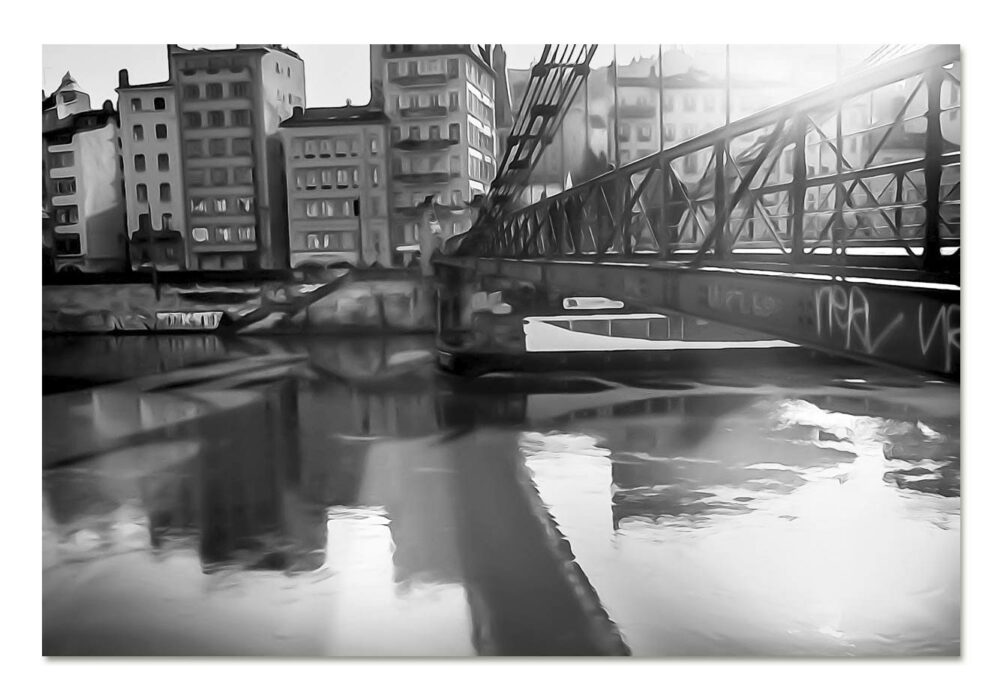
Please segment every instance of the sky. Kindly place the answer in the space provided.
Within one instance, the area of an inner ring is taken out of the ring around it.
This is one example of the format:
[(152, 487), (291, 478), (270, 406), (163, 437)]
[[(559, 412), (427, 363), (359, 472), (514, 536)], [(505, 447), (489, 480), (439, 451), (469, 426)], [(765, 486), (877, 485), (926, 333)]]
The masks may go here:
[[(105, 99), (116, 100), (117, 75), (120, 68), (128, 68), (132, 84), (161, 81), (167, 79), (167, 54), (165, 44), (139, 45), (43, 45), (42, 87), (47, 94), (57, 88), (63, 75), (69, 70), (84, 92), (90, 93), (93, 107), (98, 109)], [(321, 45), (293, 45), (289, 48), (299, 53), (305, 62), (307, 106), (339, 106), (349, 100), (356, 105), (366, 103), (369, 98), (368, 46), (359, 44)], [(835, 74), (837, 48), (831, 45), (738, 45), (730, 47), (730, 64), (734, 75), (792, 81), (802, 85), (803, 90), (829, 82)], [(609, 65), (616, 54), (619, 63), (624, 64), (639, 56), (656, 56), (657, 45), (606, 45), (599, 45), (591, 66)], [(698, 67), (717, 74), (724, 70), (725, 47), (718, 45), (673, 45), (690, 54)], [(505, 44), (508, 68), (528, 68), (541, 55), (542, 45)], [(848, 64), (859, 61), (874, 50), (874, 45), (842, 47), (842, 60)]]

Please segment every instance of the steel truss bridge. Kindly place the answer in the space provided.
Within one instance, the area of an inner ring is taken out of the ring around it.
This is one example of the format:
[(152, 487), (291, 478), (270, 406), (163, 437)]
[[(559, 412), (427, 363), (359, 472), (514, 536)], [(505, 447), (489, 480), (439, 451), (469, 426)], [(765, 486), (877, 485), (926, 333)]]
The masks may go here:
[[(452, 287), (444, 302), (461, 302), (455, 283), (531, 289), (550, 300), (573, 295), (594, 295), (621, 300), (631, 307), (657, 311), (676, 311), (777, 337), (810, 347), (958, 379), (960, 372), (960, 310), (961, 58), (958, 46), (929, 46), (857, 72), (833, 84), (680, 143), (530, 205), (518, 204), (545, 145), (551, 142), (580, 84), (585, 80), (594, 46), (549, 49), (534, 69), (499, 171), (474, 227), (462, 237), (450, 240), (435, 260), (439, 281)], [(469, 320), (469, 307), (445, 306), (452, 328)], [(478, 350), (466, 331), (466, 339), (449, 341), (449, 350)], [(515, 303), (515, 313), (530, 308)], [(704, 163), (692, 173), (691, 162)]]

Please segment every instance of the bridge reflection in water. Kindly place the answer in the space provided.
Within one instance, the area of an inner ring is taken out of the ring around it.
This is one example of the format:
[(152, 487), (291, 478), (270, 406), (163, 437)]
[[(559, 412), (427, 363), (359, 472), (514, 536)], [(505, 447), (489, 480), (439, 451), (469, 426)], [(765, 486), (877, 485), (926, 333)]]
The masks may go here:
[[(227, 360), (45, 397), (44, 650), (46, 654), (491, 655), (867, 655), (958, 654), (960, 598), (958, 388), (950, 385), (798, 351), (794, 360), (761, 350), (734, 361), (626, 377), (508, 376), (461, 380), (434, 371), (432, 341), (416, 337), (395, 339), (241, 340), (224, 344)], [(51, 365), (95, 352), (99, 345), (51, 346)], [(97, 380), (112, 378), (114, 369), (92, 365)]]

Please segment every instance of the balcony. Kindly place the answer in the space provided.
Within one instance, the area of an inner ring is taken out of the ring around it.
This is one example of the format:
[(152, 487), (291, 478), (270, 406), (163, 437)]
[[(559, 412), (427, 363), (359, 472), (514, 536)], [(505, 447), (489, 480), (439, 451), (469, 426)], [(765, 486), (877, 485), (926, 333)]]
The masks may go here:
[(389, 82), (404, 87), (415, 87), (443, 85), (447, 84), (449, 79), (446, 73), (442, 72), (438, 73), (397, 75), (389, 77)]
[(448, 110), (446, 106), (440, 105), (432, 105), (421, 107), (409, 107), (401, 108), (399, 113), (402, 118), (438, 118), (447, 116)]
[(392, 147), (405, 151), (415, 151), (422, 152), (443, 150), (460, 143), (455, 139), (434, 138), (418, 139), (409, 138), (395, 142)]
[(395, 180), (401, 183), (408, 184), (441, 184), (446, 183), (451, 179), (459, 176), (448, 172), (434, 171), (436, 172), (412, 173), (397, 173), (393, 175)]
[(656, 116), (658, 107), (654, 104), (624, 104), (619, 106), (619, 113), (621, 117), (628, 118), (651, 118)]

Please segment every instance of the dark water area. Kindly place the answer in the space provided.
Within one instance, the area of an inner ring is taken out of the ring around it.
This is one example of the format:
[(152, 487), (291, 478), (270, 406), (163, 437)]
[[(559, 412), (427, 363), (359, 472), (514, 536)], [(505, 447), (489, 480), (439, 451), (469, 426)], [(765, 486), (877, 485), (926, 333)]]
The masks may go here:
[(926, 377), (793, 351), (771, 360), (764, 351), (673, 364), (655, 372), (507, 375), (464, 379), (437, 372), (431, 337), (274, 339), (163, 336), (47, 339), (43, 352), (43, 651), (49, 655), (464, 656), (468, 655), (845, 656), (957, 655), (960, 650), (961, 574), (959, 388)]

